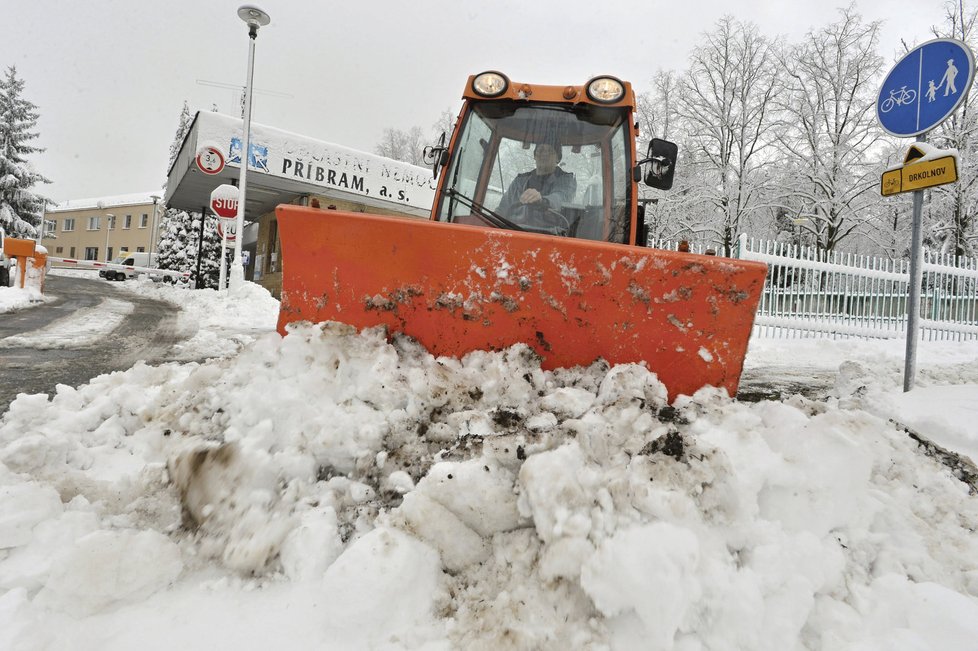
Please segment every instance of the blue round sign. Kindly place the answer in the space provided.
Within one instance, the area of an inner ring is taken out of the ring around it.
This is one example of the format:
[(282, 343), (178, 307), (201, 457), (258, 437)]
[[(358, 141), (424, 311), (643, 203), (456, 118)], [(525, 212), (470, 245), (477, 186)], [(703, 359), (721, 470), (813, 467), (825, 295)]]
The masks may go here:
[(928, 131), (939, 124), (954, 112), (969, 92), (975, 72), (975, 62), (973, 54), (966, 44), (954, 39), (936, 39), (920, 45), (905, 56), (893, 67), (881, 86), (876, 106), (878, 119), (884, 130), (894, 136), (905, 137), (917, 136)]

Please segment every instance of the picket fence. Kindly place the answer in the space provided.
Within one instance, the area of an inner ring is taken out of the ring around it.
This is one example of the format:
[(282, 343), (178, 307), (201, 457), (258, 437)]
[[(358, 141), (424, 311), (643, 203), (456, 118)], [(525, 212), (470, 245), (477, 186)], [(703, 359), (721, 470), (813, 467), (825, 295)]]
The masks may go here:
[[(833, 337), (906, 338), (909, 265), (907, 261), (840, 252), (827, 252), (786, 243), (755, 239), (742, 235), (734, 255), (739, 258), (764, 262), (770, 266), (755, 323), (754, 335), (762, 337)], [(929, 254), (925, 250), (921, 299), (920, 335), (923, 340), (959, 340), (978, 339), (978, 259)], [(677, 249), (676, 242), (660, 241), (652, 244), (657, 248)], [(692, 252), (704, 252), (707, 246), (691, 244)]]

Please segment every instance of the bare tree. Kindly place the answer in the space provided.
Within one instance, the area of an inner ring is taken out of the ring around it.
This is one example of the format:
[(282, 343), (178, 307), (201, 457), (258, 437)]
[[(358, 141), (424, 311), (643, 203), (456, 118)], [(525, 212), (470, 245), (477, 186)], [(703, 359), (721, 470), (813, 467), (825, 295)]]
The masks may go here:
[(753, 24), (739, 22), (728, 16), (720, 20), (713, 31), (705, 35), (705, 42), (696, 47), (691, 55), (689, 71), (680, 80), (676, 115), (682, 120), (688, 152), (687, 167), (694, 165), (700, 168), (698, 174), (690, 175), (703, 183), (690, 196), (709, 203), (711, 221), (696, 227), (711, 229), (728, 255), (750, 216), (767, 210), (768, 182), (772, 176), (763, 173), (763, 168), (771, 163), (774, 154), (768, 151), (774, 140), (770, 132), (772, 100), (779, 91), (781, 83), (776, 68), (775, 44), (760, 34)]
[[(933, 144), (938, 147), (957, 149), (959, 153), (958, 182), (936, 188), (930, 192), (925, 233), (925, 243), (932, 248), (957, 257), (978, 255), (978, 169), (975, 165), (975, 157), (978, 152), (978, 116), (971, 105), (969, 93), (955, 113), (929, 134)], [(965, 42), (975, 49), (978, 12), (966, 6), (963, 0), (958, 0), (945, 4), (945, 23), (932, 29), (934, 36), (941, 38), (955, 38)]]
[(792, 173), (787, 179), (790, 190), (785, 206), (795, 212), (793, 219), (801, 231), (812, 233), (819, 249), (830, 250), (864, 223), (857, 214), (869, 203), (880, 203), (878, 193), (870, 192), (878, 187), (880, 170), (873, 154), (883, 135), (874, 121), (877, 86), (883, 62), (877, 51), (880, 22), (864, 23), (852, 6), (840, 10), (839, 20), (825, 27), (810, 31), (800, 43), (786, 50), (780, 65), (787, 87), (779, 107), (782, 111), (783, 123), (779, 138)]
[(375, 148), (374, 152), (379, 155), (416, 165), (422, 165), (422, 151), (427, 141), (421, 127), (415, 126), (406, 131), (393, 128), (384, 129), (381, 141)]

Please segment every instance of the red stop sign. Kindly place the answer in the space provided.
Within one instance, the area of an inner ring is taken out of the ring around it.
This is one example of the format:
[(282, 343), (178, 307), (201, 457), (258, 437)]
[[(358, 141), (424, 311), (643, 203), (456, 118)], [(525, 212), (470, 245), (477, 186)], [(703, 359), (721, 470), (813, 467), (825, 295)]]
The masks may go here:
[(226, 184), (218, 186), (211, 194), (210, 201), (210, 209), (219, 217), (227, 219), (236, 217), (238, 212), (239, 198), (238, 187)]

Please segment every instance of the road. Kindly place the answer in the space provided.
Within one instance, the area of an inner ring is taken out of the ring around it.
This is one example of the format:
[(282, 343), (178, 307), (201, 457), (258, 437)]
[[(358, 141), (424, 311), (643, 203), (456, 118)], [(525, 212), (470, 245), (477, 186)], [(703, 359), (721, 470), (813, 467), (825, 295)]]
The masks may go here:
[(151, 364), (165, 362), (172, 345), (185, 338), (187, 333), (178, 332), (177, 321), (178, 308), (172, 304), (139, 296), (121, 289), (105, 280), (48, 275), (44, 293), (57, 299), (50, 303), (2, 315), (0, 319), (0, 341), (9, 336), (34, 333), (59, 320), (103, 304), (104, 299), (110, 299), (132, 310), (110, 333), (93, 341), (78, 345), (54, 347), (31, 347), (9, 346), (0, 348), (0, 414), (4, 413), (18, 393), (46, 393), (52, 396), (58, 383), (76, 387), (101, 374), (131, 368), (136, 361), (143, 360)]

